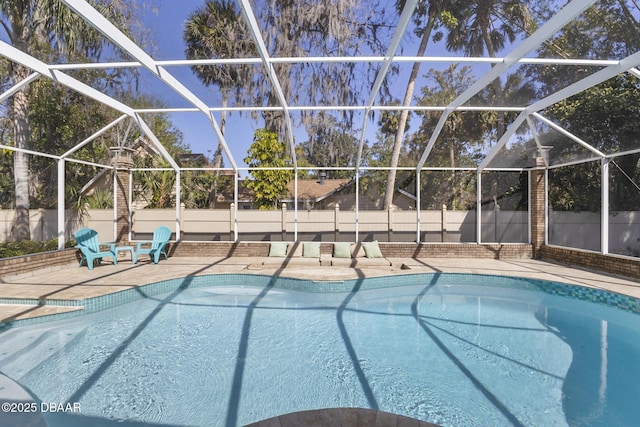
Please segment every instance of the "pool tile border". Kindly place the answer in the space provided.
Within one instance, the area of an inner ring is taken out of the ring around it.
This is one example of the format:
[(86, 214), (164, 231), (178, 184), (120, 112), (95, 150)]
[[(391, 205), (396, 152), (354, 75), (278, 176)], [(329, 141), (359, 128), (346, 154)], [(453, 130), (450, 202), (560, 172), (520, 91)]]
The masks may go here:
[(44, 300), (25, 298), (0, 298), (0, 304), (9, 304), (78, 307), (84, 307), (79, 310), (5, 322), (0, 322), (0, 330), (37, 323), (60, 320), (96, 312), (157, 295), (194, 288), (212, 286), (245, 286), (270, 288), (304, 292), (321, 293), (350, 292), (401, 286), (442, 284), (453, 285), (477, 285), (479, 277), (491, 283), (487, 286), (535, 291), (605, 305), (640, 315), (640, 300), (633, 297), (605, 290), (537, 279), (509, 276), (463, 273), (422, 273), (354, 279), (320, 281), (274, 276), (232, 273), (234, 274), (217, 274), (171, 279), (122, 290), (117, 292), (93, 298), (74, 300)]

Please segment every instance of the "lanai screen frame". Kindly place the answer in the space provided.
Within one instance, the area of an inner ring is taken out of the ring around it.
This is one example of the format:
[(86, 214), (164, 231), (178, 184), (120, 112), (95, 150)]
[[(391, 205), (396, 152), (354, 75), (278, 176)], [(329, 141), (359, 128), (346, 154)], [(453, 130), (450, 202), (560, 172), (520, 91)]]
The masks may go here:
[[(115, 169), (111, 166), (72, 158), (73, 153), (92, 141), (126, 118), (132, 119), (144, 135), (147, 143), (168, 162), (176, 174), (176, 239), (180, 241), (180, 172), (194, 168), (181, 168), (164, 148), (142, 117), (144, 113), (195, 112), (205, 115), (224, 150), (234, 173), (234, 196), (237, 214), (238, 172), (249, 169), (238, 167), (214, 115), (222, 108), (208, 105), (169, 72), (166, 67), (175, 65), (262, 64), (281, 104), (275, 107), (229, 107), (225, 111), (281, 111), (285, 118), (287, 142), (291, 149), (294, 171), (303, 170), (296, 162), (291, 112), (309, 108), (288, 105), (273, 67), (277, 63), (330, 62), (338, 63), (356, 61), (382, 64), (365, 105), (314, 106), (318, 109), (361, 111), (364, 115), (356, 166), (344, 170), (353, 170), (356, 181), (361, 172), (371, 169), (360, 164), (367, 125), (371, 113), (380, 110), (423, 109), (438, 110), (443, 112), (416, 168), (396, 168), (414, 170), (418, 179), (422, 171), (440, 169), (424, 167), (449, 115), (455, 111), (507, 111), (520, 113), (475, 170), (478, 178), (478, 189), (482, 171), (527, 171), (531, 168), (490, 168), (489, 164), (520, 126), (526, 123), (535, 134), (532, 117), (544, 122), (576, 143), (588, 149), (601, 164), (602, 192), (601, 253), (608, 254), (608, 163), (616, 157), (640, 152), (640, 147), (621, 153), (607, 154), (599, 151), (541, 115), (539, 111), (627, 71), (640, 79), (640, 51), (620, 60), (605, 60), (526, 58), (529, 54), (597, 1), (572, 0), (530, 36), (515, 46), (506, 56), (499, 58), (449, 57), (416, 57), (397, 55), (400, 42), (408, 27), (419, 0), (407, 1), (385, 56), (335, 57), (291, 57), (271, 58), (260, 33), (260, 28), (249, 0), (237, 0), (238, 5), (254, 39), (259, 55), (255, 58), (156, 61), (84, 0), (60, 0), (67, 6), (133, 58), (133, 62), (80, 64), (47, 64), (0, 40), (0, 55), (33, 70), (32, 74), (0, 95), (0, 102), (6, 99), (33, 81), (44, 76), (122, 113), (120, 117), (60, 156), (3, 145), (0, 148), (53, 159), (58, 162), (58, 248), (64, 248), (65, 222), (64, 170), (66, 162), (82, 163), (107, 169)], [(392, 107), (376, 104), (382, 83), (393, 63), (418, 61), (429, 63), (491, 63), (492, 67), (466, 90), (446, 106), (416, 107)], [(597, 67), (601, 69), (545, 98), (524, 107), (493, 106), (485, 107), (470, 107), (463, 104), (513, 67), (521, 64), (574, 65)], [(111, 68), (116, 67), (142, 67), (150, 72), (193, 106), (188, 108), (135, 109), (90, 87), (65, 73), (64, 71), (85, 68)], [(551, 166), (545, 162), (546, 177), (549, 169), (593, 161), (593, 159), (571, 161)], [(477, 242), (481, 243), (480, 211), (477, 207)], [(297, 173), (295, 175), (294, 193), (297, 225), (297, 202), (298, 198)], [(420, 243), (420, 208), (417, 212), (417, 242)], [(548, 221), (545, 221), (545, 235), (548, 236)], [(541, 143), (535, 138), (539, 150)], [(235, 227), (235, 240), (239, 239)], [(478, 208), (480, 195), (478, 190)]]

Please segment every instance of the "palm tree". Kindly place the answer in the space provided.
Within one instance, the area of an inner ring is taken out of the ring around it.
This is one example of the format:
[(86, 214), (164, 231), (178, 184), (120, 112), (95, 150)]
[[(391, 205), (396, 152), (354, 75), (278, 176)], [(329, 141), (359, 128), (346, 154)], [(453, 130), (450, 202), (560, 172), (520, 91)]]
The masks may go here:
[[(428, 6), (424, 3), (420, 3), (417, 7), (415, 12), (417, 23), (416, 33), (422, 35), (416, 56), (423, 56), (426, 50), (433, 29), (438, 19), (441, 12), (445, 7), (446, 1), (438, 0), (433, 0), (428, 2)], [(384, 201), (382, 206), (384, 210), (388, 210), (392, 204), (396, 178), (396, 169), (398, 165), (404, 135), (410, 111), (406, 109), (401, 111), (395, 136), (388, 175)], [(402, 105), (406, 107), (410, 105), (419, 71), (421, 62), (415, 62), (412, 68), (406, 90), (404, 99)], [(396, 8), (400, 13), (404, 8), (406, 0), (396, 0)], [(426, 17), (426, 23), (422, 29), (420, 20)]]
[[(362, 7), (362, 2), (355, 0), (330, 1), (318, 0), (299, 2), (288, 0), (275, 0), (267, 2), (267, 7), (257, 8), (257, 22), (263, 26), (259, 29), (270, 57), (325, 56), (347, 56), (355, 52), (369, 51), (373, 54), (381, 51), (389, 26), (386, 8), (377, 4), (372, 7)], [(272, 65), (272, 70), (278, 80), (284, 101), (288, 103), (311, 104), (321, 103), (330, 104), (357, 103), (374, 77), (377, 70), (373, 67), (363, 76), (355, 65), (319, 64), (312, 63), (300, 65), (285, 62)], [(186, 55), (190, 58), (207, 58), (256, 57), (258, 52), (250, 37), (243, 20), (230, 0), (208, 0), (204, 7), (195, 11), (185, 28), (184, 39), (188, 46)], [(220, 73), (215, 80), (202, 81), (206, 84), (217, 84), (222, 92), (225, 86), (218, 83), (218, 78), (225, 78), (224, 73), (232, 69), (236, 72), (248, 70), (252, 74), (233, 79), (237, 83), (231, 87), (239, 103), (250, 104), (261, 103), (267, 106), (278, 106), (280, 101), (269, 74), (260, 67), (253, 66), (244, 68), (237, 66), (224, 68), (208, 66), (201, 70), (210, 77), (215, 73)], [(285, 120), (282, 111), (267, 110), (261, 113), (265, 128), (278, 133), (284, 141)], [(323, 117), (314, 117), (312, 112), (301, 112), (300, 119), (303, 125), (311, 127)], [(353, 117), (353, 112), (345, 112), (341, 119), (350, 124)]]
[[(247, 57), (255, 54), (255, 46), (234, 1), (230, 0), (208, 0), (204, 6), (195, 10), (186, 21), (183, 38), (187, 46), (185, 53), (188, 59), (217, 59)], [(230, 92), (241, 87), (244, 82), (251, 77), (251, 67), (244, 65), (221, 65), (217, 66), (193, 65), (192, 70), (205, 86), (217, 86), (221, 92), (222, 115), (220, 124), (221, 134), (225, 133), (227, 111), (225, 109), (228, 103)], [(222, 164), (222, 146), (220, 142), (214, 154), (214, 167), (220, 168)]]
[[(489, 57), (496, 58), (497, 52), (505, 47), (507, 43), (513, 43), (516, 39), (518, 34), (530, 34), (534, 28), (535, 24), (530, 14), (527, 0), (466, 0), (458, 3), (457, 13), (454, 14), (458, 24), (447, 35), (447, 49), (458, 52), (462, 51), (466, 56), (481, 56), (486, 52)], [(500, 79), (494, 79), (495, 100), (496, 104), (502, 104), (504, 100), (503, 92)], [(504, 113), (499, 112), (497, 119), (497, 133), (498, 137), (503, 134), (505, 130)]]
[[(447, 39), (447, 49), (454, 51), (461, 51), (468, 56), (481, 56), (486, 52), (491, 59), (497, 57), (497, 52), (504, 48), (507, 43), (513, 43), (519, 33), (530, 34), (534, 28), (535, 24), (529, 12), (528, 0), (463, 0), (460, 4), (455, 15), (457, 22), (456, 27), (450, 30)], [(494, 101), (496, 105), (503, 105), (505, 100), (504, 90), (501, 85), (501, 79), (494, 79), (493, 90)], [(504, 111), (498, 111), (496, 119), (496, 134), (499, 139), (506, 132), (505, 115)], [(492, 187), (492, 198), (498, 198), (494, 190), (497, 186), (495, 181)]]
[[(80, 18), (64, 6), (60, 0), (3, 0), (0, 4), (0, 24), (13, 46), (28, 54), (33, 55), (37, 53), (41, 56), (66, 55), (71, 56), (74, 52), (86, 55), (99, 53), (102, 43), (101, 39), (96, 31), (92, 29)], [(21, 151), (15, 151), (14, 156), (14, 179), (16, 216), (12, 234), (15, 241), (30, 240), (29, 217), (29, 156)], [(29, 120), (29, 109), (30, 91), (28, 87), (17, 92), (12, 98), (9, 113), (12, 121), (14, 146), (19, 149), (28, 149), (30, 145), (31, 126)], [(31, 74), (28, 68), (19, 64), (10, 63), (8, 67), (8, 82), (14, 86)], [(108, 5), (101, 10), (104, 14), (116, 6)]]

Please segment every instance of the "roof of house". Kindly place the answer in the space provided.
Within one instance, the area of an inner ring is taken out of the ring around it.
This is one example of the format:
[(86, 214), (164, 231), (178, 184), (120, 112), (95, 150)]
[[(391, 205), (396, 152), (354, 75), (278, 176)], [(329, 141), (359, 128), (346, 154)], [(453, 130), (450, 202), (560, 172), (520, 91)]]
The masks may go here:
[[(315, 201), (319, 201), (325, 198), (339, 190), (353, 180), (349, 179), (326, 179), (322, 180), (308, 179), (301, 179), (297, 181), (298, 183), (298, 199), (306, 199)], [(293, 200), (295, 192), (294, 189), (295, 182), (291, 181), (288, 186), (288, 193), (287, 198)]]
[[(298, 179), (298, 199), (316, 201), (320, 201), (343, 188), (353, 180), (349, 179), (326, 179), (322, 182), (314, 179)], [(252, 201), (252, 196), (251, 192), (246, 185), (246, 180), (238, 181), (238, 200), (245, 202)], [(288, 195), (281, 201), (289, 203), (293, 201), (295, 192), (295, 180), (288, 183)], [(233, 187), (226, 188), (221, 192), (223, 197), (218, 201), (229, 200), (233, 200)]]

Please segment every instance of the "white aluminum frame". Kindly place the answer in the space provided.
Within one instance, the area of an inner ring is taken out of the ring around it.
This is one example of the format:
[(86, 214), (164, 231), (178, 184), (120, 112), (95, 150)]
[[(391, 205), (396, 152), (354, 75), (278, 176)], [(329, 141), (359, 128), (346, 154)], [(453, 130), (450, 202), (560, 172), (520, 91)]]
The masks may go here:
[[(621, 60), (599, 59), (578, 59), (528, 58), (529, 54), (590, 6), (597, 0), (572, 0), (529, 37), (513, 48), (506, 56), (498, 58), (473, 57), (431, 56), (419, 57), (397, 55), (401, 40), (406, 33), (419, 0), (407, 0), (385, 56), (329, 57), (271, 57), (261, 34), (261, 30), (249, 0), (236, 0), (255, 42), (259, 57), (245, 58), (185, 60), (155, 60), (103, 16), (85, 0), (62, 0), (63, 4), (80, 16), (131, 57), (133, 61), (95, 63), (91, 64), (47, 64), (0, 40), (0, 55), (33, 71), (30, 75), (0, 94), (0, 103), (42, 76), (49, 78), (75, 91), (122, 113), (120, 117), (77, 144), (61, 156), (30, 150), (26, 150), (0, 144), (1, 148), (54, 159), (58, 162), (59, 208), (58, 225), (59, 247), (64, 243), (64, 208), (60, 214), (60, 206), (64, 207), (64, 171), (67, 161), (114, 169), (110, 166), (71, 158), (75, 152), (127, 118), (131, 119), (146, 137), (145, 142), (157, 153), (167, 160), (177, 175), (176, 186), (176, 239), (180, 241), (180, 173), (191, 168), (181, 168), (155, 136), (141, 115), (149, 113), (191, 112), (205, 114), (234, 171), (234, 239), (238, 240), (238, 220), (237, 216), (239, 171), (247, 169), (238, 166), (213, 114), (220, 112), (279, 111), (284, 112), (286, 133), (293, 161), (292, 171), (300, 170), (297, 163), (291, 111), (355, 111), (363, 113), (363, 122), (355, 168), (339, 168), (353, 171), (356, 188), (356, 205), (358, 207), (359, 175), (365, 170), (386, 169), (362, 167), (362, 153), (366, 138), (367, 123), (373, 111), (443, 111), (416, 168), (396, 168), (415, 171), (418, 184), (423, 170), (450, 170), (451, 168), (426, 168), (425, 164), (450, 114), (455, 111), (499, 111), (520, 113), (477, 168), (455, 168), (462, 170), (475, 170), (478, 178), (477, 241), (481, 242), (480, 182), (482, 170), (524, 170), (520, 168), (490, 168), (491, 162), (522, 124), (527, 123), (539, 148), (540, 142), (531, 118), (541, 121), (593, 154), (592, 158), (566, 162), (560, 165), (546, 165), (545, 180), (548, 180), (548, 169), (597, 160), (601, 160), (603, 181), (602, 192), (603, 214), (608, 211), (608, 193), (605, 189), (604, 179), (608, 174), (609, 161), (618, 156), (640, 152), (640, 147), (621, 153), (605, 154), (542, 115), (542, 110), (625, 71), (640, 79), (640, 51)], [(292, 105), (286, 98), (273, 64), (286, 63), (342, 63), (346, 62), (380, 64), (380, 69), (364, 105)], [(379, 92), (392, 63), (461, 63), (490, 64), (491, 68), (477, 79), (471, 86), (447, 105), (415, 106), (390, 106), (378, 104)], [(211, 65), (234, 64), (249, 64), (262, 65), (280, 105), (267, 107), (263, 106), (221, 107), (207, 104), (164, 68), (170, 66), (192, 66), (198, 64)], [(523, 64), (594, 67), (603, 68), (547, 97), (526, 106), (467, 106), (467, 102), (510, 69)], [(142, 67), (150, 72), (165, 85), (186, 100), (193, 107), (179, 108), (174, 107), (135, 109), (97, 90), (66, 74), (66, 70), (98, 68), (131, 68)], [(421, 193), (417, 191), (417, 239), (420, 243), (420, 207)], [(296, 175), (294, 190), (295, 204), (295, 237), (297, 238), (297, 206), (298, 188)], [(608, 232), (603, 225), (602, 252), (607, 253)], [(358, 208), (356, 207), (356, 236), (358, 236)], [(545, 229), (545, 241), (549, 235)]]

